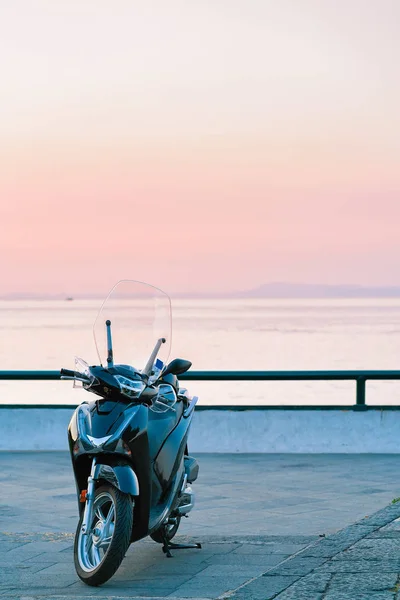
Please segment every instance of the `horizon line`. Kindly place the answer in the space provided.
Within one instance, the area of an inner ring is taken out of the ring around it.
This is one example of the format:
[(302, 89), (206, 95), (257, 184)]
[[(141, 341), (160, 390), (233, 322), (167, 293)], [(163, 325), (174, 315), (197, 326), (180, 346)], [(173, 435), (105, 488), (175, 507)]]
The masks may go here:
[[(279, 299), (325, 299), (346, 298), (350, 299), (359, 298), (391, 298), (400, 297), (400, 285), (373, 285), (349, 284), (321, 284), (277, 282), (270, 282), (251, 289), (220, 292), (209, 291), (205, 292), (172, 292), (168, 294), (171, 298), (184, 299), (258, 299), (262, 298)], [(95, 292), (82, 293), (46, 292), (42, 293), (24, 292), (10, 292), (0, 295), (0, 300), (4, 301), (39, 300), (51, 300), (68, 301), (90, 299), (102, 300), (107, 297), (103, 293)]]

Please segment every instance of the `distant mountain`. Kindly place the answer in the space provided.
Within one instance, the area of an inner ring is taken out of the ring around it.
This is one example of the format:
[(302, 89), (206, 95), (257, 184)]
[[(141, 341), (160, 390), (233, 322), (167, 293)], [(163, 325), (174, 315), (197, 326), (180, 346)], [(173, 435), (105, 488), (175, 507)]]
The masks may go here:
[[(219, 292), (191, 292), (185, 293), (181, 292), (171, 293), (171, 298), (192, 299), (218, 299), (241, 298), (400, 298), (400, 286), (372, 286), (350, 285), (300, 284), (283, 282), (271, 282), (250, 290)], [(63, 300), (82, 299), (103, 300), (105, 296), (98, 293), (73, 295), (60, 293), (54, 294), (37, 294), (29, 293), (13, 293), (0, 295), (0, 300)]]
[(269, 298), (393, 298), (400, 297), (400, 286), (381, 286), (341, 285), (305, 284), (301, 284), (277, 282), (262, 285), (254, 289), (237, 293), (239, 297), (252, 298), (258, 298), (262, 297)]
[(71, 300), (74, 298), (68, 295), (59, 293), (57, 294), (37, 294), (28, 292), (24, 293), (23, 292), (19, 293), (12, 293), (1, 295), (0, 298), (2, 300)]

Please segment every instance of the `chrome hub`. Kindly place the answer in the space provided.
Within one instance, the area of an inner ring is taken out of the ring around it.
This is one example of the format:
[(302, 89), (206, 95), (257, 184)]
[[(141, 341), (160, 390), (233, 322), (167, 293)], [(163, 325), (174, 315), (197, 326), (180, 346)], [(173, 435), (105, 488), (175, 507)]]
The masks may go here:
[(96, 525), (93, 531), (93, 543), (98, 546), (100, 545), (104, 534), (104, 525), (103, 523), (99, 521)]

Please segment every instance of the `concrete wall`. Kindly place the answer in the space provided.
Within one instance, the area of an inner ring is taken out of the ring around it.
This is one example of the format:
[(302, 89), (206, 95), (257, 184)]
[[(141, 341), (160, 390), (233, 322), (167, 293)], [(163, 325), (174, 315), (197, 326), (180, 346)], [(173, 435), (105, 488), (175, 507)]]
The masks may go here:
[[(195, 415), (190, 438), (190, 451), (194, 453), (199, 452), (218, 452), (305, 453), (400, 453), (400, 410), (370, 410), (363, 412), (348, 410), (272, 410), (214, 410), (198, 411)], [(12, 408), (0, 406), (0, 450), (67, 450), (67, 427), (74, 409), (34, 408)]]

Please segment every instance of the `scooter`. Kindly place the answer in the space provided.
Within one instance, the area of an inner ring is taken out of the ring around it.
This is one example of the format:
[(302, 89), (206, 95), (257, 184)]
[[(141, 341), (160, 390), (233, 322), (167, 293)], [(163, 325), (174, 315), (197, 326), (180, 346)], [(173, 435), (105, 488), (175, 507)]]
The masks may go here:
[[(68, 439), (76, 485), (80, 517), (74, 542), (74, 561), (77, 574), (84, 583), (93, 586), (101, 585), (112, 577), (119, 567), (130, 544), (149, 535), (156, 542), (160, 543), (167, 557), (172, 557), (171, 549), (201, 548), (200, 544), (175, 544), (171, 541), (177, 532), (183, 517), (187, 517), (194, 505), (194, 495), (191, 485), (197, 478), (199, 469), (198, 462), (188, 454), (188, 435), (198, 397), (190, 397), (186, 389), (179, 386), (178, 376), (192, 367), (189, 361), (178, 358), (167, 364), (171, 342), (171, 301), (167, 294), (150, 285), (124, 279), (113, 288), (101, 308), (94, 325), (94, 337), (100, 365), (90, 366), (81, 359), (75, 358), (75, 370), (61, 369), (60, 376), (96, 395), (98, 398), (81, 403), (74, 413), (68, 427)], [(146, 361), (126, 364), (114, 363), (114, 340), (116, 353), (133, 358), (139, 347), (143, 356), (153, 347)]]

